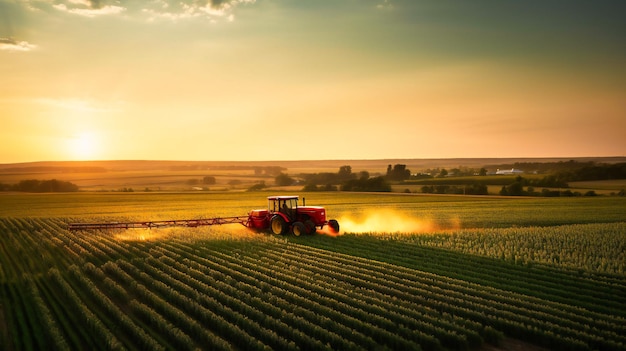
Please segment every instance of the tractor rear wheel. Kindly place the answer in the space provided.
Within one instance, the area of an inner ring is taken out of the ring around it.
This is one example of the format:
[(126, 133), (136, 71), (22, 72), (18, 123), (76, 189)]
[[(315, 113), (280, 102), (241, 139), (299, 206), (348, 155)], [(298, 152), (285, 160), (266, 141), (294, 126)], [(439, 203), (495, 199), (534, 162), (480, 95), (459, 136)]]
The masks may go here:
[(339, 233), (340, 228), (338, 223), (337, 220), (332, 219), (328, 221), (328, 224), (330, 228), (335, 234)]
[(305, 233), (306, 233), (306, 228), (304, 223), (300, 222), (294, 222), (292, 226), (292, 232), (294, 236), (300, 236)]
[(270, 223), (270, 229), (272, 233), (276, 235), (280, 235), (284, 234), (287, 230), (287, 225), (285, 221), (282, 217), (278, 215), (275, 215), (271, 218)]
[(307, 234), (312, 235), (316, 233), (316, 228), (315, 223), (311, 220), (309, 219), (304, 222), (304, 224), (306, 228), (306, 232)]

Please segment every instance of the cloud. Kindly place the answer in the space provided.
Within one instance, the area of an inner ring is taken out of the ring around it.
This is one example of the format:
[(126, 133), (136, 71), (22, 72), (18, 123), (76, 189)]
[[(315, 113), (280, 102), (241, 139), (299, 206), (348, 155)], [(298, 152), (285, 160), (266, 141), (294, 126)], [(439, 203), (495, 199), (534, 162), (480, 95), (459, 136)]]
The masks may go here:
[(12, 38), (0, 38), (0, 50), (16, 52), (17, 51), (30, 51), (36, 48), (36, 45), (29, 43), (25, 41), (18, 41)]
[(116, 14), (126, 11), (125, 7), (119, 5), (119, 3), (111, 4), (103, 4), (104, 1), (96, 0), (69, 0), (52, 5), (52, 7), (60, 11), (82, 16), (87, 17), (94, 17), (104, 15), (109, 15)]
[(247, 3), (253, 3), (257, 0), (184, 0), (180, 1), (172, 0), (153, 0), (143, 7), (141, 11), (148, 16), (150, 20), (163, 19), (176, 20), (180, 20), (188, 18), (207, 18), (211, 20), (224, 19), (230, 22), (234, 20), (233, 10), (236, 6)]
[(237, 6), (248, 3), (255, 3), (257, 0), (151, 0), (139, 2), (128, 0), (26, 0), (22, 3), (30, 10), (43, 10), (51, 7), (62, 12), (87, 17), (95, 17), (105, 15), (113, 15), (123, 13), (140, 18), (147, 16), (149, 20), (163, 19), (174, 20), (180, 20), (190, 18), (207, 18), (211, 20), (223, 19), (230, 22), (234, 19), (232, 11)]

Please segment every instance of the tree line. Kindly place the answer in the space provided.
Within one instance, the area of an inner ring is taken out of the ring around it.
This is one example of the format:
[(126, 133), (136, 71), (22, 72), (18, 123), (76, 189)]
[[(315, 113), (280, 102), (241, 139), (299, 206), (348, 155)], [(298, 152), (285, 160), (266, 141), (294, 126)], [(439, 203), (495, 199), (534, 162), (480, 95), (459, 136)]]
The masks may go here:
[(626, 179), (626, 163), (618, 163), (614, 164), (590, 164), (576, 169), (558, 172), (556, 176), (569, 182), (572, 181), (582, 181), (603, 180), (622, 179)]
[(384, 192), (391, 192), (391, 187), (387, 181), (381, 176), (375, 177), (371, 177), (369, 172), (363, 171), (353, 174), (351, 166), (346, 165), (340, 167), (337, 173), (332, 173), (328, 172), (313, 174), (303, 175), (305, 185), (302, 191), (361, 191)]
[[(369, 172), (365, 171), (354, 173), (350, 165), (345, 165), (340, 167), (336, 173), (330, 172), (324, 172), (298, 175), (304, 185), (302, 191), (359, 191), (382, 192), (391, 192), (390, 180), (408, 179), (410, 172), (405, 165), (397, 165), (393, 167), (389, 165), (386, 176), (378, 176), (372, 177)], [(274, 178), (277, 186), (286, 186), (299, 183), (297, 180), (285, 173), (281, 173)]]
[(541, 174), (568, 172), (575, 171), (585, 167), (597, 166), (594, 161), (584, 161), (568, 160), (570, 161), (546, 162), (517, 162), (510, 164), (491, 165), (485, 166), (485, 168), (494, 169), (509, 169), (513, 168), (522, 170), (526, 172), (533, 172)]
[[(544, 185), (542, 186), (562, 188), (557, 190), (544, 188), (539, 191), (535, 191), (535, 185), (540, 184), (550, 184), (548, 183), (543, 183), (544, 179), (534, 181), (518, 176), (513, 183), (502, 187), (499, 193), (500, 195), (509, 196), (532, 196), (555, 197), (591, 196), (598, 196), (593, 189), (583, 193), (566, 189), (570, 186), (566, 183), (554, 183), (557, 184), (564, 184), (562, 185)], [(611, 195), (624, 196), (626, 195), (624, 188), (618, 192)]]
[[(348, 165), (341, 166), (337, 172), (324, 172), (308, 174), (302, 174), (299, 176), (304, 184), (303, 191), (354, 191), (377, 192), (391, 192), (391, 182), (401, 182), (410, 178), (411, 174), (410, 170), (403, 164), (398, 164), (394, 165), (388, 165), (386, 174), (382, 176), (371, 176), (368, 171), (363, 171), (356, 173), (352, 171), (352, 167)], [(276, 185), (281, 186), (292, 185), (298, 183), (295, 179), (284, 173), (280, 173), (275, 179)]]
[(70, 182), (57, 180), (58, 179), (44, 180), (31, 179), (29, 180), (23, 180), (13, 185), (0, 183), (0, 191), (12, 191), (25, 192), (40, 193), (63, 192), (76, 192), (80, 189), (77, 185)]

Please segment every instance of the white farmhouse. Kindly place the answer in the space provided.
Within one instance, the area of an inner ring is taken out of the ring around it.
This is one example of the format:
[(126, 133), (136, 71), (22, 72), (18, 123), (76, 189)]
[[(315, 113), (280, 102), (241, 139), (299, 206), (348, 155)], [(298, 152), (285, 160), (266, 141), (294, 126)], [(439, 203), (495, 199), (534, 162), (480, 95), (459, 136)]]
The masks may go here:
[(524, 172), (524, 171), (512, 168), (513, 169), (507, 170), (502, 170), (498, 169), (496, 172), (496, 175), (510, 175), (523, 174)]

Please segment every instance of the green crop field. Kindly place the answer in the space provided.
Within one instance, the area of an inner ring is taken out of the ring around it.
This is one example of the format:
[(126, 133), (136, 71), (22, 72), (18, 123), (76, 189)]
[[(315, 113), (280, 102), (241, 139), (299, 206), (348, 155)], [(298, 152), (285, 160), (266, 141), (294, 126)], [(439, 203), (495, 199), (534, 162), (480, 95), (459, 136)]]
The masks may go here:
[(76, 232), (66, 230), (69, 222), (183, 219), (246, 215), (249, 210), (266, 207), (266, 193), (136, 193), (0, 194), (0, 350), (196, 350), (503, 350), (509, 347), (560, 350), (626, 350), (626, 199), (620, 197), (535, 198), (483, 196), (437, 196), (412, 194), (304, 193), (307, 205), (326, 206), (329, 218), (338, 218), (342, 229), (339, 236), (318, 235), (295, 237), (253, 233), (238, 224), (208, 227)]

